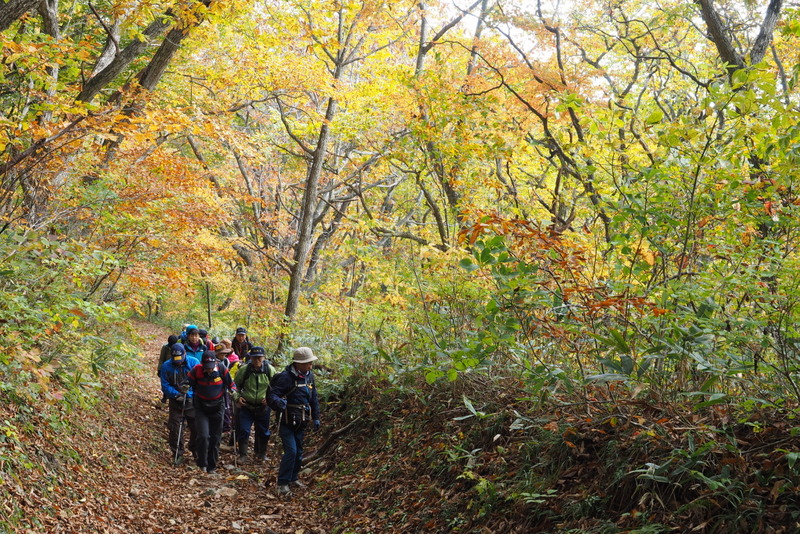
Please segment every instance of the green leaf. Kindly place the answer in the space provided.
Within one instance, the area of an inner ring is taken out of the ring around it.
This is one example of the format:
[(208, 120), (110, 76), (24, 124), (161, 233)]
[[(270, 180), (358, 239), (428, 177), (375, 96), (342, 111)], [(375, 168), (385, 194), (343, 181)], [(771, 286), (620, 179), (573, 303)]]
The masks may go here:
[(661, 122), (664, 116), (663, 112), (659, 108), (652, 113), (645, 119), (645, 123), (651, 125), (657, 124)]
[(460, 267), (468, 272), (472, 272), (480, 269), (480, 266), (476, 264), (469, 258), (463, 258), (459, 263)]
[(473, 415), (477, 415), (477, 412), (472, 403), (466, 396), (467, 395), (462, 395), (462, 399), (464, 404), (467, 408)]
[(625, 375), (621, 374), (613, 373), (602, 373), (600, 374), (591, 375), (585, 378), (587, 383), (597, 383), (601, 384), (609, 382), (615, 382), (628, 381), (629, 377)]
[(425, 375), (426, 382), (429, 384), (433, 384), (434, 383), (443, 375), (442, 371), (436, 370), (429, 370)]
[(790, 452), (786, 454), (787, 462), (790, 469), (794, 470), (794, 468), (796, 464), (798, 459), (800, 459), (800, 452)]
[(730, 396), (725, 393), (715, 393), (710, 395), (708, 400), (699, 403), (695, 405), (695, 409), (701, 409), (706, 407), (725, 403), (730, 400)]
[(631, 357), (627, 355), (622, 355), (620, 358), (621, 367), (624, 374), (630, 375), (633, 371), (635, 363)]

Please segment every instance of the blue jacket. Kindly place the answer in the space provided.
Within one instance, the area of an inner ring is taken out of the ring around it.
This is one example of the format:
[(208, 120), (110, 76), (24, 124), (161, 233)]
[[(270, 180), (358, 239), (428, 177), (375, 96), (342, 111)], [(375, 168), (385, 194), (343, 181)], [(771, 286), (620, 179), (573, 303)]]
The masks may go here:
[(191, 356), (201, 363), (203, 354), (206, 350), (210, 350), (208, 345), (204, 343), (201, 338), (199, 345), (195, 351), (187, 342), (184, 345), (187, 357)]
[[(182, 364), (177, 364), (171, 359), (166, 360), (162, 365), (160, 371), (160, 375), (162, 392), (169, 398), (174, 399), (182, 394), (178, 388), (184, 383), (188, 383), (187, 377), (190, 370), (200, 363), (196, 358), (187, 355)], [(190, 389), (187, 394), (187, 398), (192, 398), (194, 392)]]
[(285, 410), (287, 405), (302, 405), (310, 407), (312, 420), (319, 420), (320, 414), (318, 396), (314, 382), (313, 371), (309, 371), (304, 375), (299, 375), (293, 364), (289, 364), (284, 371), (274, 376), (271, 382), (268, 398), (268, 403), (271, 408), (279, 412)]

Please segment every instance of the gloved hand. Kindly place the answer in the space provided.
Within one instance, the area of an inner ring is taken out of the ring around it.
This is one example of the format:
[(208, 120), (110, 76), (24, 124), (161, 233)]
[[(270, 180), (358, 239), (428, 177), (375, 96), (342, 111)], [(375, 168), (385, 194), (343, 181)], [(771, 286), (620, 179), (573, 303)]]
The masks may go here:
[(317, 431), (320, 429), (321, 423), (319, 419), (317, 419), (313, 421), (314, 430)]
[(286, 410), (287, 404), (286, 400), (284, 399), (278, 399), (278, 402), (276, 402), (276, 407), (278, 411), (282, 411)]
[(175, 396), (175, 401), (179, 403), (183, 403), (185, 398), (185, 396), (184, 395), (180, 395), (176, 397)]
[(190, 385), (188, 384), (184, 384), (180, 386), (179, 390), (184, 394), (188, 392), (190, 388)]

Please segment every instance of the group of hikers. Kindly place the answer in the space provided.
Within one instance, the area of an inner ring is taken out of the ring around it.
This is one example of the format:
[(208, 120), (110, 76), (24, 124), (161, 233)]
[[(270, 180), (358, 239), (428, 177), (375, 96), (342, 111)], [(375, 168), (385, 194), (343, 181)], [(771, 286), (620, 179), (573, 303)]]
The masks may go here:
[[(304, 436), (310, 423), (316, 431), (320, 426), (320, 410), (312, 369), (314, 361), (318, 359), (307, 346), (294, 349), (292, 362), (279, 374), (266, 359), (265, 348), (251, 344), (245, 328), (237, 327), (233, 339), (209, 339), (206, 331), (190, 324), (178, 335), (171, 335), (161, 350), (158, 367), (164, 402), (169, 403), (168, 439), (173, 461), (177, 465), (184, 463), (184, 429), (189, 430), (187, 447), (200, 471), (213, 474), (218, 467), (220, 449), (233, 450), (235, 461), (240, 465), (248, 462), (247, 449), (253, 427), (253, 461), (262, 462), (266, 459), (267, 447), (270, 437), (270, 419), (273, 411), (278, 418), (278, 430), (283, 449), (277, 480), (279, 494), (289, 495), (292, 488), (305, 486), (298, 478), (302, 461)], [(227, 446), (220, 443), (225, 432), (229, 435)]]

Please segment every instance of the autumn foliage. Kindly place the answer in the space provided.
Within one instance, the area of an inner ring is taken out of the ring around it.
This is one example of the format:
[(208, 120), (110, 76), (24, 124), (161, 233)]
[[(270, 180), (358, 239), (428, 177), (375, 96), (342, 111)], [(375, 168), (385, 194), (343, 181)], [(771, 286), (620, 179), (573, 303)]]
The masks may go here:
[[(452, 387), (474, 376), (514, 379), (519, 396), (536, 409), (564, 402), (601, 402), (675, 404), (702, 417), (723, 409), (731, 421), (748, 421), (763, 409), (793, 421), (800, 396), (798, 377), (798, 206), (797, 11), (776, 0), (766, 5), (699, 2), (535, 3), (516, 1), (282, 1), (257, 4), (235, 1), (59, 3), (12, 0), (0, 7), (0, 314), (0, 378), (17, 401), (31, 397), (54, 403), (87, 392), (129, 334), (114, 328), (132, 313), (175, 328), (184, 322), (201, 322), (223, 337), (243, 323), (280, 357), (298, 343), (317, 347), (346, 378), (367, 362), (388, 383)], [(63, 349), (62, 339), (83, 341), (75, 352)]]

